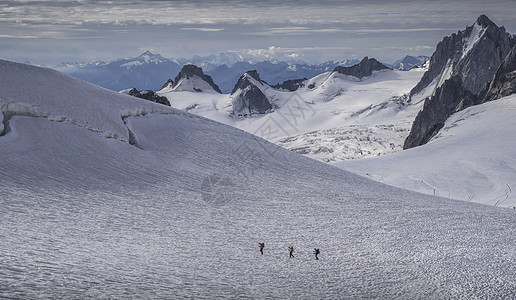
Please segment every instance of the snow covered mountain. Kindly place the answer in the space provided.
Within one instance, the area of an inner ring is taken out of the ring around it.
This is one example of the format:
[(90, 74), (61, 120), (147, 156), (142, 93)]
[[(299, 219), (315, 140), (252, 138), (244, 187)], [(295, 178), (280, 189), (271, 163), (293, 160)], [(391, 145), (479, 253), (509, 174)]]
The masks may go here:
[(315, 65), (299, 62), (274, 62), (270, 61), (254, 62), (232, 53), (223, 53), (201, 57), (197, 55), (190, 59), (171, 59), (146, 51), (137, 57), (120, 59), (108, 63), (99, 61), (88, 63), (69, 62), (58, 65), (54, 69), (115, 91), (119, 91), (132, 88), (140, 90), (149, 90), (158, 91), (162, 83), (179, 72), (183, 65), (195, 65), (202, 68), (206, 74), (211, 76), (224, 93), (230, 93), (240, 76), (248, 70), (258, 70), (264, 79), (272, 84), (281, 83), (286, 80), (310, 77), (332, 70), (338, 65), (349, 66), (359, 61), (353, 60), (345, 60), (338, 62), (329, 62)]
[[(516, 126), (512, 116), (516, 112), (514, 103), (516, 99), (516, 45), (511, 49), (499, 65), (495, 66), (499, 58), (506, 50), (507, 44), (513, 44), (503, 28), (498, 27), (488, 20), (486, 16), (481, 16), (476, 23), (465, 31), (459, 32), (460, 39), (454, 36), (446, 38), (438, 46), (436, 52), (432, 57), (435, 61), (445, 51), (454, 55), (446, 61), (456, 63), (448, 64), (447, 71), (438, 76), (429, 87), (435, 90), (432, 96), (426, 99), (422, 110), (415, 119), (409, 136), (405, 144), (413, 142), (424, 144), (416, 148), (380, 158), (363, 160), (359, 162), (341, 162), (336, 165), (388, 184), (420, 192), (463, 200), (498, 206), (516, 207), (516, 197), (512, 192), (512, 186), (516, 178), (516, 166), (514, 158), (515, 137), (512, 129)], [(451, 50), (444, 46), (454, 39), (465, 52)], [(478, 77), (484, 76), (486, 71), (494, 75), (486, 82)], [(431, 67), (419, 83), (424, 82), (435, 68)], [(451, 76), (435, 86), (442, 76)], [(476, 74), (470, 73), (479, 66), (483, 66)], [(485, 53), (490, 53), (484, 62)], [(475, 93), (481, 85), (482, 91)], [(485, 62), (495, 64), (484, 66)], [(403, 168), (399, 166), (411, 166)]]
[(266, 94), (268, 94), (266, 90), (270, 90), (271, 88), (267, 83), (261, 80), (257, 70), (251, 70), (242, 75), (231, 92), (230, 99), (233, 110), (233, 115), (238, 117), (251, 116), (254, 114), (263, 114), (271, 112), (274, 108), (273, 105)]
[[(68, 62), (58, 65), (54, 69), (115, 91), (133, 88), (156, 91), (160, 89), (160, 84), (179, 72), (183, 65), (195, 65), (203, 69), (206, 75), (210, 75), (223, 93), (230, 93), (235, 84), (242, 74), (250, 70), (257, 70), (261, 75), (262, 79), (272, 85), (276, 85), (288, 80), (294, 80), (304, 78), (311, 78), (320, 74), (331, 71), (337, 66), (350, 67), (360, 62), (355, 59), (348, 59), (337, 61), (330, 61), (318, 64), (311, 64), (301, 61), (255, 61), (233, 53), (222, 53), (205, 56), (195, 56), (189, 59), (181, 58), (176, 59), (168, 58), (146, 51), (137, 57), (120, 59), (108, 63), (99, 61), (88, 63)], [(415, 60), (420, 61), (424, 56), (414, 58), (407, 56), (404, 60), (404, 69), (399, 62), (397, 65), (400, 70), (408, 70), (408, 66), (416, 65)]]
[(161, 84), (167, 80), (172, 74), (176, 74), (180, 71), (181, 66), (172, 60), (165, 58), (158, 54), (154, 54), (147, 50), (139, 56), (134, 58), (126, 58), (117, 60), (107, 63), (93, 63), (67, 68), (55, 68), (73, 76), (115, 91), (119, 91), (132, 88), (140, 90), (158, 90)]
[(205, 92), (212, 92), (221, 93), (219, 87), (214, 83), (212, 78), (208, 75), (205, 75), (202, 69), (194, 65), (184, 65), (179, 73), (173, 81), (167, 81), (166, 85), (162, 86), (162, 90), (167, 88), (173, 91)]
[(291, 93), (288, 89), (276, 89), (264, 82), (258, 72), (248, 72), (243, 75), (234, 87), (231, 95), (196, 95), (192, 93), (172, 93), (167, 90), (161, 90), (158, 94), (166, 96), (173, 107), (191, 112), (247, 131), (291, 150), (325, 162), (380, 155), (401, 150), (411, 125), (422, 103), (411, 104), (407, 102), (408, 94), (424, 74), (424, 69), (416, 69), (409, 71), (388, 70), (384, 65), (382, 70), (374, 71), (368, 63), (371, 59), (365, 59), (363, 63), (343, 70), (357, 75), (366, 73), (370, 75), (362, 78), (339, 73), (340, 68), (297, 83), (297, 89)]
[(232, 65), (223, 64), (213, 69), (206, 70), (206, 73), (212, 76), (221, 89), (223, 93), (230, 93), (241, 75), (250, 70), (256, 70), (260, 75), (263, 80), (272, 85), (280, 84), (288, 80), (292, 80), (304, 78), (310, 78), (326, 72), (332, 71), (336, 66), (352, 66), (360, 61), (353, 59), (351, 60), (335, 61), (331, 61), (324, 63), (312, 65), (305, 63), (271, 62), (271, 61), (256, 62), (256, 63), (244, 61), (245, 62), (238, 62)]
[[(0, 138), (0, 187), (2, 191), (0, 217), (0, 297), (7, 298), (381, 298), (511, 298), (516, 290), (516, 252), (510, 250), (516, 242), (516, 214), (510, 210), (433, 197), (393, 188), (298, 155), (242, 131), (159, 104), (106, 90), (52, 70), (0, 61), (0, 107), (3, 120)], [(314, 246), (321, 250), (320, 259), (315, 261), (311, 253)], [(289, 259), (287, 246), (296, 246), (295, 259)], [(259, 255), (258, 242), (265, 242), (265, 255)], [(376, 76), (399, 76), (396, 71), (386, 71)]]

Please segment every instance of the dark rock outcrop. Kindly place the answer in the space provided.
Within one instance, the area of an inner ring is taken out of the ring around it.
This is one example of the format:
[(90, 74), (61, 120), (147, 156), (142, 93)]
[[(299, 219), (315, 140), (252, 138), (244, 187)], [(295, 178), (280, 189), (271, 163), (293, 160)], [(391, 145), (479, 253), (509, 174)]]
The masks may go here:
[(516, 93), (516, 46), (514, 46), (503, 62), (498, 69), (493, 79), (490, 84), (487, 92), (483, 101), (484, 102), (491, 101), (514, 94)]
[(337, 66), (333, 71), (338, 73), (346, 75), (350, 75), (361, 79), (365, 77), (373, 75), (373, 71), (377, 71), (387, 69), (391, 69), (384, 65), (375, 59), (373, 58), (369, 59), (368, 57), (364, 57), (364, 58), (360, 63), (350, 67)]
[(135, 88), (133, 88), (126, 92), (129, 95), (144, 99), (150, 101), (158, 103), (169, 106), (171, 106), (167, 98), (166, 97), (157, 95), (156, 93), (150, 90), (143, 91), (139, 91)]
[(221, 91), (217, 85), (214, 82), (211, 76), (207, 75), (204, 74), (202, 69), (201, 68), (194, 65), (188, 64), (190, 65), (184, 65), (179, 74), (174, 78), (172, 88), (176, 87), (180, 82), (184, 78), (188, 79), (194, 76), (196, 76), (200, 78), (209, 84), (216, 92), (221, 93)]
[(263, 92), (261, 88), (268, 87), (267, 83), (261, 80), (257, 71), (253, 70), (254, 71), (249, 71), (242, 75), (233, 89), (231, 95), (233, 110), (233, 114), (237, 116), (246, 116), (254, 114), (263, 114), (272, 110), (273, 106), (267, 97)]
[(283, 83), (272, 86), (274, 88), (280, 90), (287, 90), (292, 92), (295, 91), (301, 87), (304, 87), (304, 83), (307, 79), (308, 78), (303, 78), (301, 79), (295, 79), (284, 81)]
[(418, 114), (413, 124), (409, 135), (404, 143), (404, 149), (407, 149), (425, 144), (433, 138), (443, 126), (450, 115), (466, 107), (478, 104), (478, 96), (467, 90), (462, 86), (462, 82), (460, 76), (454, 76), (445, 81), (443, 85), (437, 89), (435, 95), (425, 100), (423, 109)]

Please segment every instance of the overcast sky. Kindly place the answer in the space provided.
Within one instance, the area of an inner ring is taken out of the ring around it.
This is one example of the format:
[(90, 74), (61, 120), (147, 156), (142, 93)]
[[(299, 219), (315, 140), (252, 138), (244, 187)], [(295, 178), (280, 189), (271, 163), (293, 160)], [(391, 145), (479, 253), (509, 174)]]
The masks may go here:
[(352, 0), (303, 0), (299, 1), (289, 0), (230, 1), (212, 0), (167, 1), (161, 0), (131, 1), (77, 0), (14, 0), (6, 1), (0, 0), (0, 58), (16, 61), (50, 65), (68, 61), (110, 60), (123, 57), (134, 57), (148, 49), (167, 57), (182, 58), (228, 51), (261, 59), (271, 58), (282, 59), (299, 59), (315, 63), (330, 60), (370, 57), (389, 63), (406, 55), (431, 55), (437, 43), (444, 37), (473, 24), (480, 14), (485, 14), (499, 26), (505, 26), (508, 32), (516, 34), (516, 0), (419, 1)]

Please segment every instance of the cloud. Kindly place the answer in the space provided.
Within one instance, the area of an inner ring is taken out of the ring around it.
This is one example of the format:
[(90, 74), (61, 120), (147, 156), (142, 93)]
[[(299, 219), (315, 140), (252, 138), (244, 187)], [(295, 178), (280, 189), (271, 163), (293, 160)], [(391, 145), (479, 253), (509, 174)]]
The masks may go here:
[(1, 34), (0, 33), (0, 38), (4, 38), (19, 39), (35, 39), (39, 38), (39, 37), (31, 35), (24, 36), (22, 35), (16, 36), (18, 35)]
[(193, 31), (210, 32), (215, 32), (222, 31), (225, 29), (221, 28), (217, 28), (199, 27), (184, 27), (179, 29), (184, 30)]
[(325, 33), (329, 34), (338, 33), (349, 33), (353, 34), (374, 33), (402, 33), (417, 32), (440, 31), (452, 31), (457, 28), (447, 28), (439, 27), (433, 28), (429, 27), (421, 28), (358, 28), (354, 29), (338, 28), (320, 28), (298, 27), (281, 27), (279, 28), (273, 28), (265, 29), (261, 31), (251, 33), (249, 34), (256, 35), (301, 35), (318, 34)]
[(12, 1), (0, 0), (0, 49), (11, 49), (0, 53), (3, 58), (15, 58), (19, 60), (35, 60), (40, 57), (54, 55), (56, 60), (74, 55), (80, 60), (107, 59), (107, 53), (112, 57), (137, 56), (140, 47), (153, 47), (165, 56), (186, 57), (196, 54), (205, 55), (227, 51), (248, 52), (258, 58), (293, 59), (301, 58), (317, 62), (328, 59), (341, 59), (375, 54), (386, 61), (396, 59), (406, 54), (431, 54), (437, 43), (444, 37), (473, 24), (480, 14), (486, 14), (499, 25), (504, 25), (510, 33), (516, 33), (516, 20), (513, 16), (516, 6), (515, 0), (491, 0), (487, 6), (485, 0), (452, 1), (444, 0), (426, 1), (410, 0), (309, 0), (210, 0), (182, 0), (178, 1), (152, 0), (113, 1), (101, 0), (28, 0)]

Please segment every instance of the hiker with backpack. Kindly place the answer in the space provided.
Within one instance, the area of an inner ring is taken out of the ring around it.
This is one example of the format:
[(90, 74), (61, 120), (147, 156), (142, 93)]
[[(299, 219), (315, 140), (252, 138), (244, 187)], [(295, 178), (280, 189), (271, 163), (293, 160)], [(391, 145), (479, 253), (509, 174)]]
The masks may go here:
[(264, 243), (262, 242), (263, 243), (259, 243), (259, 246), (261, 254), (263, 255)]
[(294, 248), (292, 245), (290, 246), (289, 247), (290, 258), (294, 258), (293, 251), (294, 253)]
[(315, 259), (318, 260), (318, 255), (320, 252), (318, 248), (314, 248), (314, 252), (313, 252), (315, 255)]

